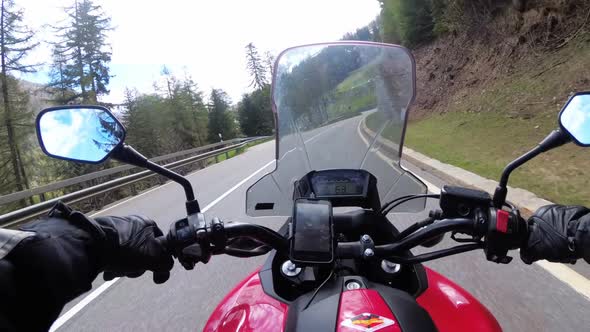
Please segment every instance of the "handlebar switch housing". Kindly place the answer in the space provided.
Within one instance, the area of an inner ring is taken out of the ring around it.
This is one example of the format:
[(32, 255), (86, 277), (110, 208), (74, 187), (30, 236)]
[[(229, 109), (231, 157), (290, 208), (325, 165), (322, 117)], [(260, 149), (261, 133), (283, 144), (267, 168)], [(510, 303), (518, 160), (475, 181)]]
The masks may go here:
[(167, 236), (167, 241), (174, 256), (178, 258), (179, 262), (188, 270), (192, 269), (196, 263), (201, 262), (207, 263), (210, 257), (209, 243), (205, 242), (207, 230), (205, 218), (202, 213), (196, 213), (173, 223)]
[(440, 199), (440, 206), (443, 212), (443, 218), (474, 218), (479, 210), (483, 209), (486, 210), (491, 206), (492, 200), (491, 196), (486, 191), (477, 190), (454, 186), (445, 185), (441, 190)]
[(523, 232), (525, 231), (526, 226), (523, 220), (520, 216), (517, 210), (509, 211), (493, 208), (489, 208), (488, 225), (484, 250), (488, 260), (498, 263), (507, 264), (513, 259), (507, 255), (509, 250), (519, 248)]

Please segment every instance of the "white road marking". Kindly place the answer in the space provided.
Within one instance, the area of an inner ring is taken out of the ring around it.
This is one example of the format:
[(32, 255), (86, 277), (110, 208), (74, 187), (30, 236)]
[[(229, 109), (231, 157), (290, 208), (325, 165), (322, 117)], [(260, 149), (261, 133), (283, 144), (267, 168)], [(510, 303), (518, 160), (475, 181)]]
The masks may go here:
[(211, 208), (234, 191), (239, 187), (248, 181), (260, 172), (265, 169), (272, 164), (275, 163), (275, 160), (272, 160), (266, 164), (255, 172), (238, 183), (223, 194), (203, 208), (202, 211), (203, 213), (210, 209)]
[(563, 264), (559, 263), (554, 263), (543, 260), (543, 261), (534, 262), (538, 265), (544, 269), (558, 279), (568, 285), (572, 288), (577, 292), (584, 296), (588, 300), (590, 300), (590, 281), (586, 278), (572, 269)]
[[(317, 134), (313, 136), (306, 140), (304, 140), (304, 144), (308, 143), (313, 140), (324, 134), (329, 130), (336, 128), (337, 128), (343, 125), (342, 123), (337, 124), (339, 125), (332, 125), (329, 127), (322, 130)], [(298, 149), (297, 148), (296, 146), (295, 148), (293, 148), (284, 153), (279, 160), (280, 161), (281, 161), (290, 153)]]
[[(585, 297), (586, 300), (590, 300), (590, 280), (580, 274), (566, 265), (559, 263), (554, 263), (543, 260), (543, 261), (534, 262), (539, 266), (581, 295)], [(430, 192), (440, 193), (440, 188), (428, 182), (428, 187)]]
[[(575, 291), (583, 296), (588, 300), (590, 300), (590, 280), (564, 264), (558, 263), (554, 263), (543, 260), (543, 261), (534, 262), (539, 266), (545, 270), (556, 278), (570, 287)], [(416, 174), (413, 174), (417, 177), (425, 184), (427, 185), (429, 192), (440, 193), (440, 188), (421, 177)], [(369, 146), (369, 142), (364, 137), (360, 130), (362, 120), (357, 128), (357, 131), (362, 140)], [(378, 152), (379, 157), (388, 163), (393, 163), (393, 160)]]
[(100, 285), (97, 289), (93, 291), (79, 302), (73, 307), (61, 316), (54, 322), (49, 330), (51, 332), (55, 331), (59, 328), (92, 301), (100, 295), (112, 285), (120, 279), (115, 277), (113, 280), (107, 281)]
[[(115, 278), (102, 284), (56, 320), (51, 327), (49, 331), (54, 332), (80, 311), (88, 304), (99, 296), (111, 286), (117, 282), (120, 278)], [(275, 162), (275, 160), (271, 160), (271, 161), (235, 185), (202, 209), (203, 213), (210, 209), (242, 185), (259, 173)], [(144, 195), (159, 189), (171, 183), (168, 183), (161, 186), (157, 187), (135, 196), (129, 199), (111, 206), (89, 216), (91, 217), (120, 205), (140, 196)]]

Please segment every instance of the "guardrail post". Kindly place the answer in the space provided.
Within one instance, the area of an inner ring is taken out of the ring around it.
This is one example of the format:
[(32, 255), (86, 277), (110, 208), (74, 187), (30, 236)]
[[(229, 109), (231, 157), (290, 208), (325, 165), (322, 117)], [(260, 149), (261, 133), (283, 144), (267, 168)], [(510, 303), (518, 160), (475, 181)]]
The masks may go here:
[(219, 163), (219, 159), (217, 154), (215, 157), (215, 162), (218, 163)]
[(132, 195), (132, 196), (136, 196), (137, 194), (137, 190), (135, 184), (136, 183), (132, 183), (130, 186), (131, 191)]

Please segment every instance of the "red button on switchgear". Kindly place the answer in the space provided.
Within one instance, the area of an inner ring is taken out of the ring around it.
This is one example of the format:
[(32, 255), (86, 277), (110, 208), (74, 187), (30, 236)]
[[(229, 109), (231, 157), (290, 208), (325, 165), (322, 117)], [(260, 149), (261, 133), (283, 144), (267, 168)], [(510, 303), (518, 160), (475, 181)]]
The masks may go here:
[(497, 231), (504, 233), (507, 233), (508, 229), (509, 214), (507, 211), (501, 210), (497, 210), (496, 223), (496, 227)]

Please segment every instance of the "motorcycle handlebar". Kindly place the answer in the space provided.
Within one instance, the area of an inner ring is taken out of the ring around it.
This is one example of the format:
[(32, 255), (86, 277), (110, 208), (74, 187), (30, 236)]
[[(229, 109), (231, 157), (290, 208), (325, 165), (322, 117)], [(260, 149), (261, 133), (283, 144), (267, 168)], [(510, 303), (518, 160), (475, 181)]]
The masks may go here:
[(288, 251), (289, 245), (288, 239), (287, 239), (280, 234), (266, 227), (257, 224), (241, 223), (229, 223), (225, 225), (225, 233), (228, 239), (238, 237), (249, 237), (260, 242), (262, 242), (270, 246), (274, 249), (278, 251), (284, 252)]
[[(475, 222), (471, 219), (459, 218), (461, 219), (446, 219), (434, 224), (425, 227), (409, 235), (394, 243), (374, 246), (373, 251), (373, 256), (386, 258), (413, 248), (432, 238), (450, 231), (457, 231), (469, 233), (473, 233), (475, 229)], [(339, 242), (336, 248), (336, 257), (341, 258), (352, 258), (367, 257), (365, 251), (368, 247), (362, 240), (351, 242)]]
[[(338, 242), (335, 248), (335, 258), (368, 258), (369, 254), (376, 257), (390, 257), (417, 246), (426, 241), (441, 234), (451, 231), (456, 231), (475, 234), (477, 227), (476, 222), (472, 219), (461, 218), (459, 219), (446, 219), (427, 226), (391, 244), (372, 246), (367, 246), (367, 242), (362, 240), (351, 242)], [(211, 254), (221, 254), (226, 253), (223, 249), (209, 250), (210, 244), (220, 243), (224, 247), (228, 239), (240, 237), (248, 237), (257, 241), (263, 243), (280, 252), (289, 253), (289, 239), (266, 227), (254, 224), (233, 222), (224, 223), (221, 231), (211, 227), (201, 234), (200, 238), (205, 240), (206, 248), (200, 247), (199, 251), (202, 255), (206, 250)], [(168, 251), (178, 257), (184, 248), (198, 243), (199, 234), (195, 236), (195, 241), (176, 243), (176, 239), (169, 235), (167, 237), (163, 236), (157, 239)], [(369, 247), (373, 252), (365, 252)], [(220, 234), (223, 241), (219, 242)], [(437, 257), (430, 255), (432, 260)]]

